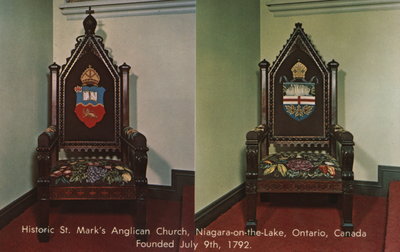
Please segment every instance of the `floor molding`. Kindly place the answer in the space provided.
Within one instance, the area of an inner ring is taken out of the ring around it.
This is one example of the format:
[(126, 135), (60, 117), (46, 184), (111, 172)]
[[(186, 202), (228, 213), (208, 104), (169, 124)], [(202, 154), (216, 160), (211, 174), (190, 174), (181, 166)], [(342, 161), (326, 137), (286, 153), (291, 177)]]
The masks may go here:
[(30, 206), (36, 201), (36, 188), (34, 188), (29, 191), (8, 205), (2, 209), (0, 211), (0, 229), (1, 229), (22, 213)]
[(186, 170), (172, 170), (172, 175), (171, 173), (172, 179), (171, 186), (155, 185), (148, 185), (148, 194), (149, 198), (155, 199), (178, 200), (180, 201), (182, 199), (183, 189), (185, 185), (194, 185), (194, 177), (195, 172)]
[(244, 183), (238, 186), (226, 194), (210, 204), (195, 214), (195, 228), (203, 228), (207, 226), (212, 222), (219, 216), (230, 208), (236, 203), (242, 199), (245, 195), (245, 188)]
[(390, 182), (396, 180), (400, 180), (400, 167), (392, 166), (388, 166), (378, 165), (378, 182), (364, 181), (354, 181), (354, 193), (359, 194), (373, 196), (377, 196), (386, 197), (388, 194), (388, 190)]

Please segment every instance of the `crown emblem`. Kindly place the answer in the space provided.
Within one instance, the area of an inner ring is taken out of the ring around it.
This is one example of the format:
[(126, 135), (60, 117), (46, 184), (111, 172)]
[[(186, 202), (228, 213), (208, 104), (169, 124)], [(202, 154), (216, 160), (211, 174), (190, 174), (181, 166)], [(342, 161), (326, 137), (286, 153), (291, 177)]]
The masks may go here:
[(298, 61), (291, 69), (293, 76), (294, 79), (303, 79), (305, 78), (305, 74), (307, 70), (307, 68), (304, 64), (299, 61)]
[(99, 75), (95, 70), (95, 69), (90, 66), (92, 65), (89, 65), (87, 69), (83, 72), (80, 78), (81, 81), (83, 85), (93, 85), (97, 86), (100, 80), (100, 76)]

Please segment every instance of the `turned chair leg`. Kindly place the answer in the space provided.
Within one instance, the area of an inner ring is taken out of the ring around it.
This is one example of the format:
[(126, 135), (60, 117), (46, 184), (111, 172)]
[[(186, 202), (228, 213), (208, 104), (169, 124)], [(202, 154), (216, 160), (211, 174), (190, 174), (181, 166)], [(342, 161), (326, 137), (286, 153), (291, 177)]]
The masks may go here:
[[(246, 231), (248, 235), (253, 235), (254, 233), (257, 229), (256, 210), (257, 202), (257, 192), (254, 190), (250, 192), (247, 189), (246, 194), (246, 204), (247, 202), (246, 211)], [(249, 186), (246, 187), (249, 188)]]
[(354, 227), (353, 226), (352, 216), (353, 210), (353, 195), (350, 193), (348, 193), (344, 192), (342, 198), (343, 196), (342, 203), (342, 217), (343, 215), (342, 231), (349, 233), (353, 231)]
[[(39, 201), (39, 206), (38, 221), (38, 225), (39, 229), (46, 229), (49, 225), (49, 214), (50, 204), (48, 199), (42, 199), (40, 200)], [(37, 233), (39, 242), (48, 242), (50, 237), (50, 233), (48, 232)]]
[(147, 235), (143, 234), (147, 224), (146, 222), (147, 218), (146, 205), (146, 199), (144, 198), (138, 198), (136, 201), (136, 215), (135, 220), (136, 226), (136, 230), (139, 230), (139, 232), (136, 236), (136, 239), (142, 241), (147, 241)]

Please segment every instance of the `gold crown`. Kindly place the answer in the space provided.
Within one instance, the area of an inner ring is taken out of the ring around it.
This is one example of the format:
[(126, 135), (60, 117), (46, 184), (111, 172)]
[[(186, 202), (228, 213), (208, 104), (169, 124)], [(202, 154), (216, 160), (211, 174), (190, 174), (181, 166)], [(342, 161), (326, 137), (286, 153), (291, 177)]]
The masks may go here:
[(291, 70), (293, 74), (293, 78), (298, 79), (303, 79), (305, 78), (305, 74), (307, 70), (307, 67), (299, 61), (291, 68)]
[(95, 69), (90, 66), (92, 65), (89, 65), (87, 69), (83, 72), (80, 78), (81, 81), (83, 85), (95, 85), (97, 86), (100, 80), (100, 76), (99, 75), (95, 70)]

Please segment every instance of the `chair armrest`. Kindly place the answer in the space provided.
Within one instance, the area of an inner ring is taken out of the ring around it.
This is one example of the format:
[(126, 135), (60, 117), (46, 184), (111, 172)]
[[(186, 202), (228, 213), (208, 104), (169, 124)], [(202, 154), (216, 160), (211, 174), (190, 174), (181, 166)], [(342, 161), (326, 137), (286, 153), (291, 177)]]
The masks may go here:
[[(268, 127), (265, 125), (260, 125), (255, 128), (246, 134), (246, 154), (247, 166), (246, 179), (253, 179), (257, 177), (258, 168), (258, 164), (260, 160), (261, 155), (263, 154), (262, 146), (263, 140), (267, 139), (268, 133)], [(268, 149), (269, 142), (267, 142), (265, 147)], [(264, 151), (267, 153), (267, 150)]]
[(147, 141), (145, 136), (141, 133), (135, 129), (132, 129), (134, 128), (128, 126), (123, 129), (123, 133), (121, 136), (122, 140), (126, 142), (129, 146), (130, 148), (137, 149), (144, 148), (148, 150), (147, 147)]
[(138, 131), (131, 127), (127, 127), (123, 129), (121, 137), (122, 142), (124, 147), (123, 148), (124, 155), (125, 155), (128, 162), (133, 170), (136, 183), (147, 183), (146, 175), (147, 161), (147, 152), (148, 150), (146, 137)]
[(261, 124), (252, 130), (249, 131), (246, 135), (246, 145), (259, 144), (268, 134), (268, 129), (266, 125)]
[(56, 127), (52, 125), (53, 126), (50, 126), (43, 132), (39, 135), (38, 140), (38, 149), (41, 148), (53, 148), (57, 141), (58, 137), (58, 132), (56, 131)]
[(354, 145), (353, 136), (350, 132), (345, 130), (344, 128), (339, 125), (333, 125), (331, 129), (331, 134), (334, 139), (340, 144), (339, 150), (339, 160), (342, 170), (342, 179), (348, 181), (352, 181), (354, 178), (353, 168), (354, 156)]
[(57, 159), (58, 141), (58, 133), (55, 126), (50, 126), (39, 135), (38, 140), (38, 146), (36, 149), (36, 157), (38, 164), (39, 173), (38, 184), (49, 184), (49, 179), (50, 169), (53, 163)]
[(338, 125), (333, 125), (331, 129), (331, 133), (334, 139), (343, 145), (349, 145), (353, 146), (354, 144), (353, 140), (353, 136), (350, 132), (345, 130), (342, 126)]

